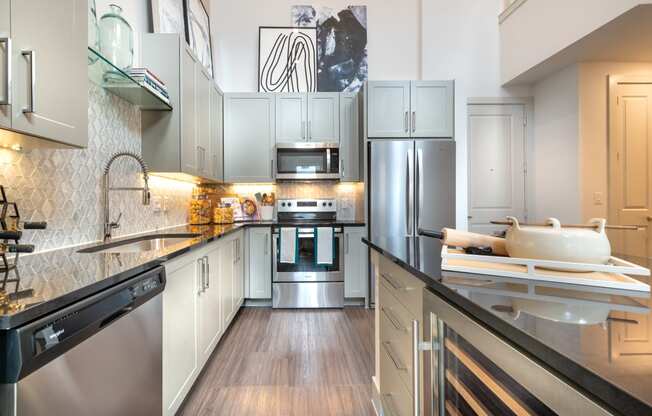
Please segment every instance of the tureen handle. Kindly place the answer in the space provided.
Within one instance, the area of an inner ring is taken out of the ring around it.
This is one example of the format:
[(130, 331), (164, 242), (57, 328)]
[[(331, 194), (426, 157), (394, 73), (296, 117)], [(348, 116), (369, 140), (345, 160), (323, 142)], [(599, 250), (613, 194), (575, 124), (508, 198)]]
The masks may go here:
[(549, 218), (546, 220), (546, 224), (551, 225), (554, 230), (559, 230), (561, 229), (561, 225), (560, 221), (556, 218)]
[(594, 230), (600, 234), (604, 233), (605, 231), (606, 223), (606, 219), (602, 218), (593, 218), (588, 221), (589, 224), (596, 225), (596, 229)]
[(511, 222), (511, 227), (516, 230), (520, 229), (519, 223), (517, 218), (512, 216), (507, 216), (507, 221), (510, 222)]

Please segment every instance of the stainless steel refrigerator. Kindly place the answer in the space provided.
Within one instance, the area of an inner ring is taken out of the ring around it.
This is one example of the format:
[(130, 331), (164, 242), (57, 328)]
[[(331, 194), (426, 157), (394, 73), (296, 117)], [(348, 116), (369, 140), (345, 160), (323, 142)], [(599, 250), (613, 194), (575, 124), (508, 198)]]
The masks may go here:
[[(371, 239), (393, 245), (392, 249), (411, 257), (424, 253), (415, 253), (412, 241), (408, 237), (416, 236), (419, 228), (433, 230), (455, 226), (455, 142), (451, 139), (370, 139), (369, 144), (369, 189), (368, 193), (369, 211), (369, 231)], [(372, 269), (370, 286), (373, 290), (375, 284)], [(375, 302), (372, 289), (372, 303)]]

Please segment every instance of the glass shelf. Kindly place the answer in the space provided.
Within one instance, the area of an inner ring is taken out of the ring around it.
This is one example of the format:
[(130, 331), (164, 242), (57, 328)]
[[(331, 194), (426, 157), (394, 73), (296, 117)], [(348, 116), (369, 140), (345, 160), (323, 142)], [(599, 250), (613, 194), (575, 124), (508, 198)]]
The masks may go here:
[(110, 92), (139, 107), (144, 110), (171, 111), (173, 107), (142, 86), (134, 79), (125, 72), (115, 66), (101, 54), (92, 48), (88, 47), (89, 75), (90, 80), (101, 87)]

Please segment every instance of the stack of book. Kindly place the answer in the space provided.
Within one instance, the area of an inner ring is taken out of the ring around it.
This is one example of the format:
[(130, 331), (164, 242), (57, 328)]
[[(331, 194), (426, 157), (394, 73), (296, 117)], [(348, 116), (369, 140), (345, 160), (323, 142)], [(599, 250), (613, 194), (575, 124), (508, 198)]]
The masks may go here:
[(128, 70), (129, 75), (141, 85), (160, 99), (169, 104), (169, 95), (165, 84), (155, 75), (146, 68), (132, 68)]

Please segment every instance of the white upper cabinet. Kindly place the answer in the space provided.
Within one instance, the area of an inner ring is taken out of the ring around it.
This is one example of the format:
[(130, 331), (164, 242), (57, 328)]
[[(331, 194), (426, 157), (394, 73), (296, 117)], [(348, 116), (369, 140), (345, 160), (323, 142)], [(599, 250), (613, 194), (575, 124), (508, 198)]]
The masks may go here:
[(453, 81), (411, 81), (410, 99), (411, 115), (410, 123), (411, 127), (411, 137), (429, 138), (430, 137), (453, 137)]
[(315, 142), (328, 143), (332, 142), (337, 143), (340, 139), (339, 103), (340, 93), (317, 92), (319, 93), (308, 93), (308, 115), (307, 136), (309, 141)]
[(211, 176), (214, 180), (223, 181), (224, 177), (223, 158), (223, 148), (224, 144), (223, 135), (223, 94), (216, 84), (212, 83), (211, 88), (210, 101), (210, 128), (211, 132), (210, 143), (210, 154)]
[(372, 138), (416, 138), (453, 137), (454, 81), (374, 81), (368, 83), (368, 136)]
[(86, 147), (88, 140), (88, 94), (87, 39), (87, 2), (76, 0), (0, 0), (0, 103), (0, 126), (34, 137), (48, 139), (37, 145), (47, 146), (68, 145), (76, 147)]
[(9, 54), (11, 42), (10, 21), (10, 0), (0, 0), (0, 128), (11, 128), (10, 87), (8, 76), (10, 72), (10, 64), (11, 60)]
[(274, 178), (275, 111), (275, 95), (270, 93), (242, 93), (238, 94), (226, 94), (224, 106), (224, 158), (225, 182), (243, 182), (247, 183), (264, 182), (272, 182)]
[(213, 81), (211, 77), (200, 63), (195, 64), (195, 72), (196, 86), (195, 90), (196, 96), (196, 111), (197, 133), (196, 151), (197, 163), (196, 165), (199, 176), (206, 178), (212, 178), (210, 156), (211, 133), (210, 116), (210, 98)]
[(339, 150), (340, 160), (340, 179), (343, 181), (357, 181), (361, 180), (361, 167), (364, 164), (361, 162), (362, 152), (362, 143), (360, 139), (359, 106), (358, 95), (353, 93), (342, 93), (340, 97), (340, 146)]
[(383, 138), (410, 137), (409, 122), (410, 100), (410, 81), (370, 81), (368, 84), (368, 137)]
[(192, 175), (200, 175), (198, 152), (197, 94), (196, 92), (198, 83), (196, 67), (197, 61), (187, 46), (184, 46), (181, 55), (181, 81), (182, 85), (181, 94), (181, 135), (180, 139), (181, 147), (181, 158), (182, 172)]
[(302, 93), (281, 93), (276, 95), (276, 143), (287, 143), (300, 142), (306, 140), (307, 124), (307, 95)]

